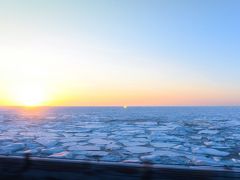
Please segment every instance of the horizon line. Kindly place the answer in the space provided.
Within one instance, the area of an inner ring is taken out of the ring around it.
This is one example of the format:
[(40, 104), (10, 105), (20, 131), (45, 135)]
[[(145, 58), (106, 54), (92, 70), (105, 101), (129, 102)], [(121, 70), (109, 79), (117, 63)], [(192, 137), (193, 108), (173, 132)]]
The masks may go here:
[(129, 107), (127, 108), (132, 107), (240, 107), (240, 105), (64, 105), (52, 105), (34, 106), (22, 106), (16, 105), (18, 106), (10, 105), (5, 105), (1, 106), (0, 104), (0, 108), (7, 108), (5, 107), (14, 108), (36, 108), (53, 107)]

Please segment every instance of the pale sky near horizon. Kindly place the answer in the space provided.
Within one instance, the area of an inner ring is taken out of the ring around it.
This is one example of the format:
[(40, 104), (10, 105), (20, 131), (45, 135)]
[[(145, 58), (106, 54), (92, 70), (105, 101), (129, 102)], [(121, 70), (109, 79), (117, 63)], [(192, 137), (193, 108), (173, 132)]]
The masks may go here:
[(80, 0), (0, 0), (0, 105), (67, 105), (196, 105), (240, 105), (240, 10), (240, 0), (203, 0), (199, 1), (185, 0), (180, 1), (176, 0)]

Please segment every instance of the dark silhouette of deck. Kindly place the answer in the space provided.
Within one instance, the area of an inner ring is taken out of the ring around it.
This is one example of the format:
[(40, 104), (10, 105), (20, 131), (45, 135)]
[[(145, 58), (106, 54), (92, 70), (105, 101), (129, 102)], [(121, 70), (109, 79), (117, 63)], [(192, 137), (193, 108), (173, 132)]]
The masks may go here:
[(98, 179), (111, 179), (118, 180), (122, 179), (133, 180), (137, 179), (142, 180), (164, 180), (177, 179), (184, 180), (188, 179), (197, 180), (205, 180), (203, 179), (213, 180), (240, 179), (240, 169), (236, 168), (210, 167), (192, 167), (176, 166), (160, 165), (142, 164), (118, 163), (96, 162), (91, 162), (75, 160), (52, 159), (46, 158), (41, 158), (31, 157), (27, 155), (26, 157), (20, 157), (0, 156), (0, 179), (47, 179), (51, 180), (74, 179), (89, 179), (93, 180)]

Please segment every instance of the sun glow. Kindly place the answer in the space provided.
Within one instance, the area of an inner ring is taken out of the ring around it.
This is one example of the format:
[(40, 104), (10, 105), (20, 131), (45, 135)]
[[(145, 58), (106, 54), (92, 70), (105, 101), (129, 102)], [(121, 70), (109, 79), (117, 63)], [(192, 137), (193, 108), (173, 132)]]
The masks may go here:
[(14, 100), (16, 103), (17, 104), (21, 106), (41, 106), (45, 103), (47, 99), (46, 94), (46, 92), (43, 87), (36, 86), (32, 86), (28, 85), (30, 86), (25, 86), (19, 89), (16, 89), (15, 93), (14, 91)]

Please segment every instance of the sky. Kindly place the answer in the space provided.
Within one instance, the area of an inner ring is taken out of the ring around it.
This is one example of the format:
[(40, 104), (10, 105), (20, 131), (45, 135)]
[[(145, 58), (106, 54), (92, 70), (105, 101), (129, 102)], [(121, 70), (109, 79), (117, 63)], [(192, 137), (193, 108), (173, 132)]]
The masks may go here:
[(240, 0), (181, 0), (65, 0), (0, 0), (0, 106), (11, 105), (87, 106), (137, 106), (220, 105), (240, 105), (240, 22)]

